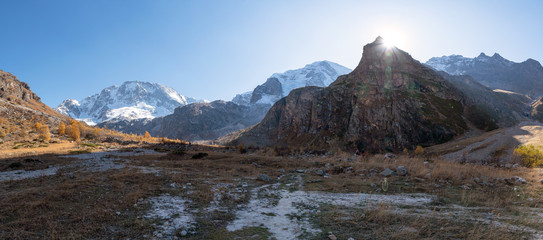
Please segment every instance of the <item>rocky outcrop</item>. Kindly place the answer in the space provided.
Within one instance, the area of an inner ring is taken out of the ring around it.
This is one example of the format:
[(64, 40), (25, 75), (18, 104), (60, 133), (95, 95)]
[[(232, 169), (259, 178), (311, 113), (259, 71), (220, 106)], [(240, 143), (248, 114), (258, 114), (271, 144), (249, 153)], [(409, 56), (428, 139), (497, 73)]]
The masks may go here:
[(19, 81), (15, 76), (10, 73), (0, 70), (0, 98), (12, 102), (16, 103), (23, 104), (23, 102), (37, 101), (41, 101), (39, 97), (34, 93), (30, 89), (29, 85), (27, 83)]
[(252, 94), (251, 98), (250, 103), (254, 104), (261, 100), (264, 96), (269, 95), (281, 97), (283, 91), (282, 86), (278, 79), (274, 77), (272, 77), (267, 79), (267, 81), (263, 84), (256, 87)]
[(6, 104), (11, 104), (15, 107), (21, 107), (29, 109), (49, 116), (59, 118), (57, 117), (63, 118), (62, 116), (46, 105), (42, 103), (40, 98), (32, 91), (27, 83), (19, 81), (16, 76), (15, 76), (10, 73), (0, 70), (0, 99), (4, 100)]
[(4, 118), (13, 123), (18, 124), (23, 124), (29, 121), (39, 121), (42, 123), (54, 126), (61, 121), (65, 121), (69, 118), (63, 116), (52, 109), (40, 101), (42, 100), (32, 91), (27, 83), (19, 81), (16, 76), (15, 76), (10, 73), (0, 70), (0, 117)]
[(419, 145), (426, 146), (444, 142), (467, 130), (468, 125), (464, 118), (465, 108), (464, 99), (460, 91), (434, 71), (415, 60), (407, 53), (394, 47), (387, 48), (380, 37), (373, 42), (365, 46), (362, 58), (358, 66), (349, 74), (340, 77), (328, 87), (307, 87), (293, 90), (288, 96), (278, 101), (258, 125), (241, 133), (239, 137), (229, 143), (262, 146), (279, 146), (312, 150), (332, 149), (355, 150), (371, 152), (400, 151), (404, 148), (412, 149)]

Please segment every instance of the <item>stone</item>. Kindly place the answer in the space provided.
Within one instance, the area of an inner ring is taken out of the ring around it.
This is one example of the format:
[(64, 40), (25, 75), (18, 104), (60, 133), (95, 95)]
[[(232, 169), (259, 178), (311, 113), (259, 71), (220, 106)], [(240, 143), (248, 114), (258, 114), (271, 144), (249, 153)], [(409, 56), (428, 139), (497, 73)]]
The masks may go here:
[(518, 164), (519, 163), (515, 164), (511, 167), (514, 168), (518, 168), (521, 166)]
[(328, 236), (328, 239), (331, 240), (337, 240), (337, 237), (333, 234), (332, 234)]
[(315, 169), (315, 174), (321, 176), (323, 176), (327, 173), (325, 171), (321, 169), (317, 169), (316, 171)]
[(303, 169), (297, 169), (296, 172), (299, 173), (304, 173), (307, 171)]
[(425, 179), (417, 177), (414, 177), (413, 179), (418, 182), (425, 182)]
[(181, 236), (186, 236), (188, 234), (186, 230), (182, 230), (180, 233)]
[(408, 173), (407, 169), (403, 166), (398, 166), (396, 169), (396, 173), (401, 176), (404, 176), (408, 174)]
[(263, 181), (268, 182), (272, 181), (272, 180), (268, 175), (264, 174), (260, 174), (258, 178), (259, 179)]
[(394, 173), (394, 171), (388, 168), (387, 168), (379, 174), (383, 175), (382, 176), (388, 177), (393, 175)]
[(385, 155), (384, 153), (384, 158), (387, 159), (393, 159), (398, 157), (394, 154), (392, 153), (386, 153)]
[(527, 183), (525, 179), (521, 177), (515, 176), (512, 178), (516, 184), (525, 184)]

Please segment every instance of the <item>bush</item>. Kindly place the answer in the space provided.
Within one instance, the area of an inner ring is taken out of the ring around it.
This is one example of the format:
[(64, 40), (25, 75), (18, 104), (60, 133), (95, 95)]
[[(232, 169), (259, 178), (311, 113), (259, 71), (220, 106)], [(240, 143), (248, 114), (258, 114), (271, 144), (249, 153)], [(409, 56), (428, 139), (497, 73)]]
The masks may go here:
[(247, 150), (244, 146), (243, 144), (240, 144), (237, 148), (240, 154), (243, 154), (247, 152)]
[(543, 166), (543, 148), (540, 146), (536, 146), (529, 144), (531, 145), (520, 145), (514, 150), (513, 155), (519, 162), (522, 165), (529, 168), (534, 167)]
[(424, 148), (422, 146), (418, 145), (415, 150), (414, 153), (416, 155), (420, 155), (424, 154)]
[(198, 153), (193, 155), (192, 158), (193, 159), (198, 159), (202, 158), (206, 156), (208, 156), (208, 154), (206, 153), (200, 152)]

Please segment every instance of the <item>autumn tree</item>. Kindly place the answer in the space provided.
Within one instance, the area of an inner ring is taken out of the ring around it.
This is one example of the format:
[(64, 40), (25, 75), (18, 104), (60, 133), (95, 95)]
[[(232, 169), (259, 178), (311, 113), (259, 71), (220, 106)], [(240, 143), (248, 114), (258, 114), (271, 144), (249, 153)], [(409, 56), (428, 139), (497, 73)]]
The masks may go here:
[(37, 132), (39, 132), (41, 130), (42, 126), (42, 124), (38, 122), (34, 124), (33, 129)]
[(49, 142), (51, 138), (50, 131), (49, 132), (49, 127), (46, 125), (41, 126), (41, 127), (39, 131), (38, 139), (39, 139), (44, 142)]
[(145, 131), (144, 138), (146, 140), (148, 140), (152, 138), (152, 137), (148, 131)]
[(74, 120), (71, 120), (69, 127), (69, 131), (70, 130), (68, 133), (70, 138), (74, 141), (78, 142), (80, 141), (81, 131), (80, 125), (81, 125), (78, 121)]
[(58, 128), (58, 134), (61, 135), (65, 135), (66, 133), (66, 127), (64, 123), (62, 122), (61, 122)]

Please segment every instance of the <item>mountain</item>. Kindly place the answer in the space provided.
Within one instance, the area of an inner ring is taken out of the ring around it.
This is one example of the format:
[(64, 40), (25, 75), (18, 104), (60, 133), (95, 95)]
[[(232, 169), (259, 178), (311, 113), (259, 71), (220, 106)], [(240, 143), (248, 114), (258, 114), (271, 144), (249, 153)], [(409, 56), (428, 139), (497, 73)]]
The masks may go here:
[(173, 113), (174, 109), (177, 107), (200, 101), (192, 98), (188, 98), (180, 94), (172, 88), (156, 83), (133, 81), (128, 81), (119, 86), (115, 85), (104, 89), (99, 93), (88, 97), (80, 101), (68, 99), (59, 105), (55, 110), (64, 115), (87, 122), (88, 124), (93, 125), (105, 121), (116, 122), (114, 121), (132, 120), (145, 118), (149, 119)]
[(276, 102), (260, 123), (250, 128), (224, 138), (233, 140), (228, 143), (232, 145), (243, 144), (247, 146), (274, 146), (316, 151), (340, 149), (352, 151), (356, 150), (370, 152), (399, 151), (405, 148), (413, 149), (418, 145), (427, 146), (447, 141), (469, 129), (465, 115), (467, 111), (478, 111), (470, 109), (461, 91), (456, 88), (436, 72), (415, 60), (407, 53), (395, 47), (387, 48), (379, 36), (374, 42), (364, 46), (363, 56), (358, 66), (350, 73), (340, 77), (328, 87), (305, 87), (294, 90), (286, 97)]
[(269, 77), (265, 83), (256, 87), (253, 91), (237, 95), (231, 102), (221, 101), (215, 101), (211, 103), (194, 103), (177, 108), (173, 114), (149, 120), (142, 119), (133, 121), (127, 120), (110, 120), (102, 122), (99, 126), (130, 133), (143, 134), (146, 130), (153, 136), (176, 138), (192, 141), (197, 140), (211, 140), (241, 129), (254, 125), (260, 122), (275, 101), (287, 95), (292, 89), (307, 86), (327, 86), (339, 76), (347, 73), (351, 70), (333, 62), (325, 61), (318, 61), (299, 69), (291, 70), (281, 73), (276, 73)]
[(426, 62), (427, 65), (439, 71), (443, 71), (453, 75), (469, 75), (482, 84), (493, 89), (499, 89), (506, 90), (528, 95), (533, 98), (543, 96), (543, 68), (540, 63), (533, 59), (529, 59), (521, 63), (516, 63), (508, 60), (496, 53), (491, 57), (481, 53), (477, 58), (467, 58), (460, 55), (455, 55), (432, 58)]
[(252, 92), (248, 92), (236, 95), (232, 101), (235, 103), (242, 105), (259, 104), (267, 104), (272, 105), (280, 99), (286, 96), (294, 89), (302, 87), (310, 86), (325, 87), (337, 79), (338, 76), (351, 72), (351, 69), (329, 61), (317, 61), (302, 68), (294, 70), (289, 70), (283, 73), (276, 73), (267, 79), (265, 83), (256, 87)]

